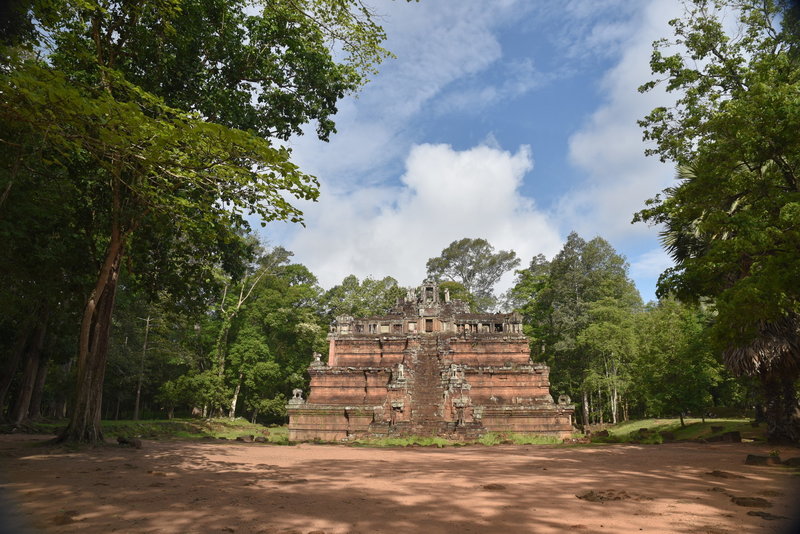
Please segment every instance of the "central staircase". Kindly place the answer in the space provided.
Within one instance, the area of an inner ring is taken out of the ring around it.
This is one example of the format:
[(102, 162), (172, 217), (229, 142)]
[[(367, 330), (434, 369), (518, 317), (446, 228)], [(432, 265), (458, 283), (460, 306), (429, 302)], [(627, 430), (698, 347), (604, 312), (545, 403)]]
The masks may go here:
[(414, 434), (423, 435), (436, 435), (445, 430), (447, 425), (442, 419), (444, 392), (442, 380), (442, 367), (440, 358), (442, 349), (439, 335), (424, 334), (420, 336), (419, 346), (413, 358), (413, 383), (411, 389), (411, 393), (413, 405), (411, 416), (411, 429)]

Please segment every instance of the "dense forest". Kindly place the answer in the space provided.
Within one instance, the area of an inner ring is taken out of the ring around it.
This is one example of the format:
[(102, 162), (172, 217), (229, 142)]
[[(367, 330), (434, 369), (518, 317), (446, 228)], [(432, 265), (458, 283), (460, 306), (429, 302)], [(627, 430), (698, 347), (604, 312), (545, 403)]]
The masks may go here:
[[(384, 314), (405, 291), (395, 280), (349, 277), (329, 290), (286, 249), (259, 241), (248, 220), (303, 222), (296, 202), (319, 197), (318, 181), (298, 168), (282, 143), (310, 123), (323, 141), (335, 132), (336, 102), (359, 89), (389, 53), (381, 47), (385, 35), (369, 10), (356, 0), (270, 0), (255, 14), (244, 0), (124, 1), (17, 0), (7, 5), (0, 31), (0, 269), (0, 411), (9, 428), (23, 428), (41, 418), (69, 420), (60, 440), (93, 442), (102, 439), (101, 418), (242, 417), (264, 423), (283, 422), (290, 390), (308, 385), (305, 370), (315, 351), (325, 354), (327, 329), (336, 316)], [(746, 410), (762, 406), (772, 440), (800, 442), (800, 408), (796, 399), (800, 369), (800, 137), (800, 25), (790, 1), (732, 2), (740, 15), (738, 33), (729, 35), (712, 3), (697, 0), (672, 26), (676, 36), (656, 43), (650, 65), (656, 80), (640, 88), (646, 92), (662, 82), (679, 96), (673, 106), (657, 108), (640, 122), (651, 153), (676, 166), (677, 183), (649, 202), (634, 219), (657, 225), (676, 265), (661, 277), (658, 302), (644, 303), (629, 276), (627, 262), (603, 237), (571, 234), (555, 257), (520, 258), (471, 235), (453, 243), (427, 262), (428, 274), (477, 311), (518, 310), (523, 314), (533, 360), (550, 364), (552, 393), (571, 396), (580, 425), (649, 416), (700, 414), (720, 408)], [(514, 286), (500, 296), (495, 289), (501, 276), (515, 271)]]

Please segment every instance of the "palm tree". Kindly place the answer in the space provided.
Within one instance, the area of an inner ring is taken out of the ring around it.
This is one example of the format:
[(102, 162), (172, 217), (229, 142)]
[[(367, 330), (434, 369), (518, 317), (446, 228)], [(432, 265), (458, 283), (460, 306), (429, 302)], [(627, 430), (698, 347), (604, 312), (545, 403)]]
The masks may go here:
[[(690, 166), (679, 166), (677, 177), (682, 183), (665, 191), (669, 199), (651, 211), (652, 219), (665, 225), (660, 234), (662, 244), (676, 264), (670, 286), (683, 296), (717, 298), (752, 275), (753, 258), (743, 253), (738, 257), (727, 256), (721, 270), (718, 265), (701, 276), (696, 276), (697, 259), (701, 261), (711, 255), (715, 243), (738, 238), (735, 225), (709, 221), (712, 212), (719, 222), (719, 213), (724, 212), (732, 219), (741, 211), (751, 209), (748, 200), (749, 191), (720, 196), (716, 190), (713, 196), (716, 203), (698, 201), (698, 191), (708, 190), (710, 182), (715, 182), (714, 177), (703, 176), (698, 168)], [(734, 310), (736, 317), (720, 317), (714, 328), (737, 330), (718, 337), (725, 340), (722, 350), (723, 362), (737, 376), (757, 376), (762, 384), (766, 407), (767, 435), (770, 442), (800, 443), (800, 406), (797, 395), (797, 382), (800, 377), (800, 316), (793, 312), (784, 313), (776, 318), (766, 319)], [(771, 171), (772, 163), (754, 171), (745, 168), (739, 170), (763, 176)]]

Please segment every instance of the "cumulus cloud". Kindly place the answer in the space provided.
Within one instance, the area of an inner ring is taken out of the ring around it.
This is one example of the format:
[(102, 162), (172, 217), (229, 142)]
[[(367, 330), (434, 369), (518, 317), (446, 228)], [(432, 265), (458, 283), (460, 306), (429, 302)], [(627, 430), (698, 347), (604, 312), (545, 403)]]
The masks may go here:
[(571, 163), (584, 174), (585, 180), (562, 197), (558, 207), (558, 217), (580, 233), (592, 234), (602, 227), (604, 236), (616, 240), (643, 238), (653, 239), (653, 231), (644, 225), (631, 225), (632, 214), (643, 208), (645, 200), (652, 197), (669, 184), (673, 175), (673, 167), (660, 163), (655, 157), (645, 158), (641, 130), (636, 122), (655, 107), (669, 103), (671, 98), (662, 91), (657, 90), (644, 94), (638, 93), (637, 87), (650, 79), (649, 62), (652, 41), (669, 34), (667, 21), (680, 13), (680, 7), (672, 2), (654, 1), (627, 23), (629, 37), (622, 48), (624, 52), (619, 61), (604, 77), (601, 88), (607, 99), (569, 140), (569, 155)]
[[(320, 143), (315, 138), (312, 126), (306, 129), (306, 135), (291, 140), (296, 162), (310, 172), (350, 184), (364, 181), (364, 175), (369, 174), (368, 181), (377, 182), (391, 179), (392, 165), (406, 156), (418, 133), (408, 129), (408, 123), (420, 114), (427, 104), (454, 82), (476, 74), (502, 58), (502, 50), (495, 32), (496, 26), (522, 8), (517, 1), (508, 0), (497, 3), (488, 11), (483, 2), (460, 2), (444, 4), (437, 2), (408, 3), (404, 2), (381, 3), (375, 7), (381, 14), (380, 20), (388, 35), (386, 45), (398, 58), (385, 61), (378, 76), (366, 86), (357, 97), (349, 97), (342, 102), (336, 117), (338, 133), (327, 143)], [(531, 82), (526, 78), (521, 78), (520, 83)]]
[(497, 248), (515, 250), (525, 262), (536, 253), (555, 254), (562, 245), (555, 224), (519, 191), (524, 177), (534, 166), (530, 148), (523, 146), (513, 153), (486, 144), (459, 152), (448, 145), (421, 144), (413, 146), (405, 162), (405, 171), (398, 186), (382, 186), (337, 190), (329, 184), (324, 186), (325, 202), (307, 208), (308, 229), (295, 233), (288, 246), (319, 278), (325, 288), (338, 283), (347, 275), (382, 277), (392, 275), (403, 285), (416, 285), (424, 278), (426, 260), (437, 255), (451, 242), (464, 237), (485, 238)]
[[(325, 287), (338, 283), (348, 274), (396, 277), (403, 285), (417, 284), (425, 274), (425, 262), (454, 240), (466, 237), (485, 237), (497, 248), (516, 250), (524, 264), (537, 252), (551, 257), (561, 248), (561, 236), (574, 229), (586, 237), (602, 235), (629, 257), (640, 288), (648, 285), (658, 264), (654, 230), (630, 223), (633, 213), (672, 180), (672, 168), (644, 155), (638, 120), (654, 107), (669, 102), (664, 93), (639, 94), (635, 89), (650, 78), (648, 64), (652, 41), (670, 34), (666, 21), (679, 15), (680, 6), (670, 0), (631, 2), (624, 0), (567, 0), (560, 4), (507, 0), (494, 2), (489, 10), (483, 1), (462, 0), (457, 2), (377, 3), (389, 38), (386, 46), (399, 57), (384, 64), (379, 75), (357, 97), (343, 100), (336, 118), (339, 133), (328, 143), (319, 143), (312, 133), (292, 140), (293, 158), (304, 170), (318, 176), (322, 184), (320, 203), (304, 205), (307, 229), (277, 224), (268, 227), (270, 240), (295, 251), (297, 260), (309, 266)], [(513, 153), (502, 150), (491, 134), (496, 128), (484, 111), (549, 84), (566, 83), (572, 76), (598, 64), (612, 65), (598, 85), (599, 105), (569, 139), (569, 169), (561, 194), (549, 191), (547, 212), (530, 197), (537, 194), (531, 184), (522, 187), (534, 164), (531, 150), (524, 146)], [(447, 145), (423, 144), (426, 125), (477, 109), (488, 139), (474, 148), (458, 151)], [(524, 44), (503, 41), (503, 30), (513, 25), (517, 40), (530, 35), (531, 49), (523, 53)], [(513, 52), (502, 49), (509, 43)]]

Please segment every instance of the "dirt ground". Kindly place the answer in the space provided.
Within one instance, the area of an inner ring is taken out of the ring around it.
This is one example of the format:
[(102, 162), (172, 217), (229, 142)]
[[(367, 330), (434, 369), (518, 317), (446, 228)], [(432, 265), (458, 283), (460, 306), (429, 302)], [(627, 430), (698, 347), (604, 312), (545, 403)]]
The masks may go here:
[[(800, 509), (800, 476), (795, 468), (744, 465), (746, 454), (769, 454), (771, 447), (746, 444), (611, 445), (582, 447), (521, 446), (379, 449), (326, 445), (279, 446), (230, 442), (145, 442), (141, 450), (111, 446), (72, 451), (45, 445), (43, 436), (0, 435), (0, 517), (7, 532), (19, 532), (24, 524), (28, 532), (79, 533), (135, 532), (158, 533), (360, 533), (605, 532), (755, 533), (760, 532), (795, 532), (796, 522), (769, 517), (796, 515)], [(733, 503), (739, 497), (755, 498), (758, 506), (743, 506)], [(800, 449), (782, 449), (783, 458), (800, 456)]]

